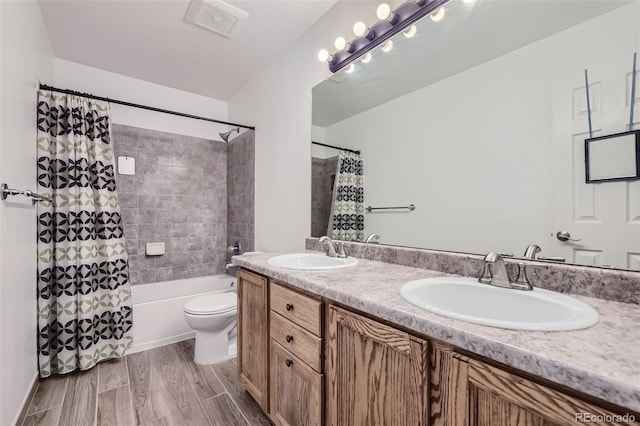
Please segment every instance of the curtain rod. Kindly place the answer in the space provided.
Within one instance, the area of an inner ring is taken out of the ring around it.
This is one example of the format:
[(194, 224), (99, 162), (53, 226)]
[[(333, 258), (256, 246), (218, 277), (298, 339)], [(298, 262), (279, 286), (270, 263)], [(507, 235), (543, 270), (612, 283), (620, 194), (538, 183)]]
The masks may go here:
[(194, 119), (206, 121), (253, 130), (255, 130), (255, 127), (203, 117), (185, 113), (168, 110), (144, 105), (124, 101), (103, 97), (68, 89), (62, 89), (40, 83), (39, 86), (40, 89), (83, 97), (125, 106), (147, 110), (184, 117)]
[(362, 152), (359, 150), (354, 150), (340, 147), (326, 144), (313, 141), (310, 143), (317, 145), (344, 151), (354, 153), (359, 155)]

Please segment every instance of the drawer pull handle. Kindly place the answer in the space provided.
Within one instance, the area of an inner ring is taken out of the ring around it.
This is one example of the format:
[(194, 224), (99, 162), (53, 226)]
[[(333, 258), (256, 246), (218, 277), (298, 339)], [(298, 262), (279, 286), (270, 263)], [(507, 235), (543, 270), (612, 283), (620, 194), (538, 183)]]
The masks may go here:
[(292, 335), (287, 335), (286, 337), (286, 341), (289, 343), (291, 343), (294, 339)]
[(286, 303), (286, 310), (288, 311), (292, 311), (294, 308), (293, 304), (288, 303), (287, 305)]
[(291, 367), (293, 365), (293, 361), (291, 359), (287, 359), (285, 362), (285, 363), (287, 367)]

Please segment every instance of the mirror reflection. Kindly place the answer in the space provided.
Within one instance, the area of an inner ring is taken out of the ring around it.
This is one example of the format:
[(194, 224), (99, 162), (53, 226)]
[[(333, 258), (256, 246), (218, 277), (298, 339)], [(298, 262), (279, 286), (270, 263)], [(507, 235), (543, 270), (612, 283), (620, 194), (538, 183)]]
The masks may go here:
[[(482, 254), (494, 250), (522, 258), (528, 245), (535, 244), (542, 249), (528, 255), (587, 265), (640, 269), (640, 183), (636, 181), (585, 183), (585, 139), (589, 138), (584, 70), (588, 69), (594, 137), (627, 131), (630, 111), (633, 55), (640, 42), (640, 5), (638, 1), (544, 1), (454, 0), (447, 5), (446, 15), (439, 23), (427, 18), (419, 22), (411, 39), (401, 33), (393, 39), (393, 49), (387, 53), (377, 48), (367, 64), (357, 59), (354, 72), (339, 71), (313, 89), (313, 141), (360, 152), (362, 179), (343, 177), (338, 156), (352, 153), (312, 144), (312, 235), (362, 240), (375, 233), (380, 243)], [(343, 186), (362, 186), (361, 200)], [(386, 207), (406, 207), (413, 204), (415, 209), (379, 209)], [(639, 129), (640, 113), (635, 113), (634, 126)], [(336, 202), (344, 192), (351, 199)]]

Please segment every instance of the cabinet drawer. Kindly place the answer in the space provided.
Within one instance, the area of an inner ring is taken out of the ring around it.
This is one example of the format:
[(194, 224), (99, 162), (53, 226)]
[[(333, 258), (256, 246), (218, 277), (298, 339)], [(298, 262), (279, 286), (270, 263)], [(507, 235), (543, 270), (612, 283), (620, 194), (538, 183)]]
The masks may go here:
[(275, 425), (282, 426), (323, 426), (323, 375), (318, 373), (272, 339), (271, 344), (270, 391), (270, 416)]
[(271, 284), (271, 309), (297, 325), (309, 331), (319, 337), (321, 337), (322, 302), (301, 294), (293, 290), (287, 288), (272, 281)]
[(318, 372), (322, 372), (322, 339), (294, 324), (277, 313), (272, 311), (271, 314), (271, 327), (270, 332), (271, 338), (298, 357)]

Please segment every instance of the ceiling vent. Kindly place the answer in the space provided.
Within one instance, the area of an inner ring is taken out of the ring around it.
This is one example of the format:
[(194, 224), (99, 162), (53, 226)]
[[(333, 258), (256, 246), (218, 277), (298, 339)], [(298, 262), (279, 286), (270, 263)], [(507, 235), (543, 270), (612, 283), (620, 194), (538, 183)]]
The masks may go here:
[(185, 21), (229, 38), (241, 28), (244, 22), (249, 17), (248, 13), (221, 0), (192, 0), (190, 4), (184, 19)]

